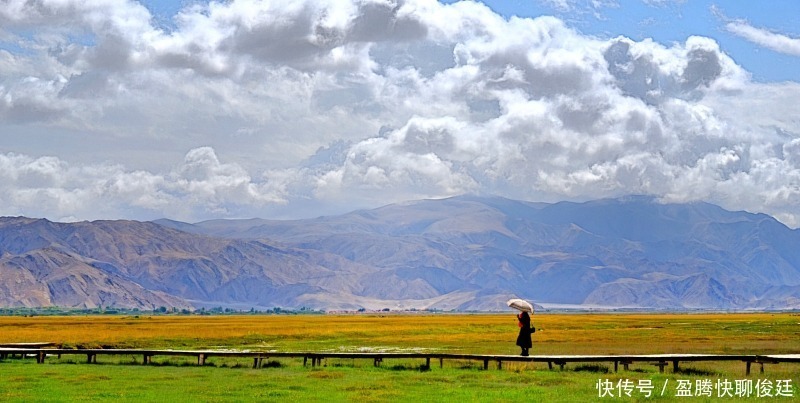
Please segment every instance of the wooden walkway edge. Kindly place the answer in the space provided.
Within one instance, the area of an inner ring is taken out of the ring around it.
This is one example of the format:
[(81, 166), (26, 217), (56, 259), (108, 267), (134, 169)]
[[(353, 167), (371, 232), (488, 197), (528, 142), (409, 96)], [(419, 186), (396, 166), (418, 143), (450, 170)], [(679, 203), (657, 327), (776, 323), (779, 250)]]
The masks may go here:
[(752, 355), (698, 354), (656, 354), (634, 355), (535, 355), (531, 356), (431, 353), (369, 352), (365, 353), (329, 352), (290, 352), (256, 351), (204, 350), (159, 350), (137, 349), (74, 349), (52, 348), (32, 348), (24, 347), (0, 347), (0, 359), (18, 355), (23, 357), (34, 356), (38, 363), (44, 363), (48, 356), (85, 355), (88, 363), (96, 363), (97, 355), (130, 355), (142, 357), (142, 364), (151, 364), (153, 356), (181, 356), (196, 357), (198, 365), (205, 365), (208, 358), (215, 357), (253, 358), (253, 368), (260, 368), (266, 358), (302, 358), (305, 366), (310, 359), (312, 367), (319, 365), (326, 359), (371, 359), (376, 367), (385, 359), (424, 359), (426, 368), (430, 368), (431, 359), (438, 359), (441, 368), (444, 360), (458, 360), (483, 361), (483, 369), (488, 369), (490, 362), (495, 362), (499, 370), (504, 362), (547, 363), (551, 370), (554, 364), (563, 369), (567, 363), (613, 363), (615, 373), (619, 370), (620, 363), (626, 371), (632, 363), (650, 363), (659, 367), (661, 373), (670, 363), (674, 372), (679, 372), (679, 362), (722, 361), (738, 361), (746, 363), (746, 374), (750, 375), (752, 363), (759, 364), (763, 374), (765, 364), (800, 363), (800, 354)]

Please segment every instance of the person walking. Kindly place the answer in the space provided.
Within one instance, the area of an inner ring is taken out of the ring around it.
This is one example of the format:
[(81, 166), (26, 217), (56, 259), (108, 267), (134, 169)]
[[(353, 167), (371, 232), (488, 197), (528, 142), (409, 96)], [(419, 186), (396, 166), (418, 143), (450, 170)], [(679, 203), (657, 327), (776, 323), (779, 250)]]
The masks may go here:
[(517, 315), (519, 329), (519, 333), (515, 344), (521, 348), (521, 356), (529, 356), (529, 349), (532, 348), (532, 341), (531, 334), (536, 331), (531, 327), (531, 323), (529, 314), (524, 311)]

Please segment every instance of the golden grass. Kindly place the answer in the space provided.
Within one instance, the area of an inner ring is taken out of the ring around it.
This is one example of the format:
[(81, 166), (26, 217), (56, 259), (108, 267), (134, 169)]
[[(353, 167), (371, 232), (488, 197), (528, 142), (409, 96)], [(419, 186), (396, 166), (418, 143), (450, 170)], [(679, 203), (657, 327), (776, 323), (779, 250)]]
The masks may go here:
[[(68, 347), (205, 348), (269, 349), (283, 351), (355, 350), (367, 348), (390, 350), (422, 349), (456, 353), (517, 354), (515, 342), (517, 328), (513, 313), (505, 314), (398, 314), (376, 315), (278, 315), (188, 316), (128, 316), (0, 317), (0, 342), (52, 341)], [(759, 354), (800, 352), (800, 315), (788, 313), (746, 313), (728, 314), (705, 313), (701, 314), (535, 314), (533, 320), (537, 331), (533, 337), (535, 354), (623, 354), (698, 353)]]

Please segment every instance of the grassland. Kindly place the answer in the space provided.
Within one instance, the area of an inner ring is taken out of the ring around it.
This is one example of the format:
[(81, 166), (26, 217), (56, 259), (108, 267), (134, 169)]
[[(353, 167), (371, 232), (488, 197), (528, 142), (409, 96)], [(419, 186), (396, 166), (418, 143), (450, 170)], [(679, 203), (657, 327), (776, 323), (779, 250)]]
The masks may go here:
[[(233, 401), (302, 399), (312, 401), (587, 401), (599, 399), (597, 384), (599, 380), (643, 382), (670, 386), (664, 396), (654, 396), (650, 399), (688, 399), (675, 396), (677, 380), (697, 381), (745, 380), (743, 362), (682, 364), (683, 372), (660, 374), (653, 365), (638, 364), (616, 374), (604, 365), (569, 365), (566, 370), (548, 370), (544, 364), (505, 364), (502, 370), (483, 371), (481, 363), (453, 361), (427, 369), (418, 361), (391, 360), (374, 369), (371, 362), (328, 359), (325, 367), (305, 367), (295, 359), (275, 360), (263, 369), (252, 369), (248, 360), (214, 358), (204, 367), (195, 366), (189, 359), (163, 358), (148, 367), (135, 362), (137, 357), (102, 357), (95, 366), (71, 358), (51, 359), (39, 366), (32, 360), (7, 359), (0, 363), (0, 400), (17, 401), (44, 400), (129, 400), (160, 401), (176, 399), (198, 401)], [(0, 342), (54, 341), (69, 347), (206, 349), (210, 348), (290, 351), (426, 351), (485, 354), (517, 354), (515, 317), (511, 313), (503, 315), (399, 314), (373, 315), (173, 316), (0, 317)], [(746, 314), (535, 314), (534, 354), (640, 354), (679, 353), (768, 354), (800, 353), (800, 316), (793, 314), (750, 313)], [(765, 375), (754, 371), (751, 380), (790, 380), (795, 389), (800, 382), (798, 364), (767, 365)], [(688, 398), (692, 401), (717, 400), (716, 396)], [(645, 395), (634, 393), (628, 400), (643, 399)]]

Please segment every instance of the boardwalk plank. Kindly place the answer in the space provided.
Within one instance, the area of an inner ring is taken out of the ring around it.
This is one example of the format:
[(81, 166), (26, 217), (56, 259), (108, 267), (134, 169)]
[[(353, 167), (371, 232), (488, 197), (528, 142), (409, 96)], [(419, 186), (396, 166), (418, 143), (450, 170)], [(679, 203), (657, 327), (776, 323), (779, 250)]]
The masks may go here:
[(89, 363), (97, 363), (97, 355), (139, 355), (143, 357), (143, 364), (151, 364), (153, 356), (179, 356), (196, 357), (198, 365), (204, 365), (210, 357), (233, 357), (254, 359), (254, 368), (261, 368), (264, 357), (285, 358), (302, 358), (304, 367), (310, 357), (312, 368), (322, 364), (324, 358), (343, 359), (371, 359), (376, 367), (385, 359), (425, 359), (425, 368), (430, 368), (430, 359), (438, 359), (442, 368), (444, 360), (460, 360), (483, 361), (483, 368), (488, 369), (489, 361), (496, 361), (498, 369), (502, 369), (503, 362), (546, 363), (551, 370), (554, 363), (563, 368), (568, 363), (593, 363), (604, 362), (613, 363), (616, 372), (621, 362), (625, 371), (629, 365), (635, 363), (655, 363), (661, 371), (672, 361), (673, 372), (679, 372), (679, 362), (724, 361), (741, 361), (746, 363), (746, 371), (748, 375), (753, 362), (760, 364), (763, 373), (763, 363), (800, 363), (800, 354), (738, 355), (712, 354), (654, 354), (632, 355), (537, 355), (529, 356), (505, 355), (430, 353), (386, 352), (353, 353), (341, 352), (294, 352), (218, 350), (96, 349), (30, 348), (16, 347), (0, 347), (0, 358), (5, 358), (10, 355), (35, 356), (38, 362), (43, 363), (48, 355), (85, 355)]

